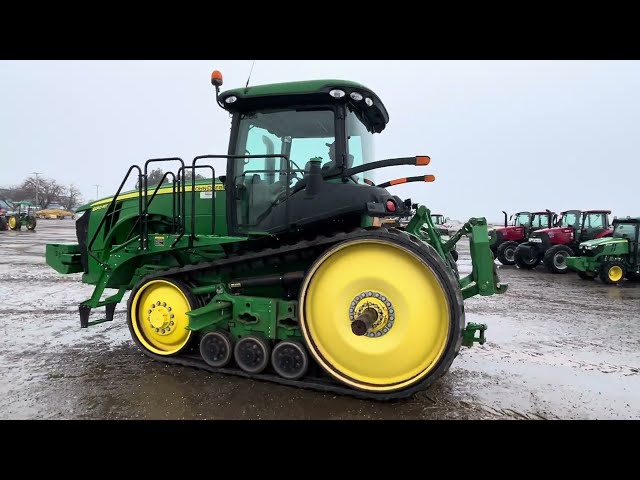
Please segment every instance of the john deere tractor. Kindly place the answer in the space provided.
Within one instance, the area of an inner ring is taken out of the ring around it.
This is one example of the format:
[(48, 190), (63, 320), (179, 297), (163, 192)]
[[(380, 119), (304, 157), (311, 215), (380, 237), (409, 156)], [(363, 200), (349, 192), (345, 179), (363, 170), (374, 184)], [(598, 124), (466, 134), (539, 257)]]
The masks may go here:
[(515, 261), (518, 267), (525, 269), (533, 269), (542, 262), (548, 271), (552, 273), (567, 273), (568, 269), (566, 262), (566, 258), (573, 255), (580, 243), (587, 240), (608, 237), (612, 235), (613, 231), (610, 226), (609, 218), (610, 210), (591, 210), (587, 211), (573, 210), (561, 212), (560, 218), (554, 219), (554, 227), (535, 231), (530, 236), (527, 242), (520, 244), (515, 251)]
[(630, 280), (640, 280), (640, 218), (616, 218), (612, 223), (613, 231), (613, 236), (581, 242), (575, 256), (566, 257), (566, 263), (569, 269), (577, 272), (581, 279), (593, 279), (599, 276), (602, 282), (615, 285), (623, 281), (625, 277)]
[[(503, 210), (504, 218), (504, 227), (497, 228), (490, 231), (490, 246), (495, 257), (504, 265), (515, 265), (515, 251), (518, 245), (526, 241), (532, 232), (544, 228), (550, 228), (552, 224), (554, 213), (548, 210), (537, 212), (519, 212), (507, 219), (507, 212)], [(507, 224), (510, 219), (511, 225)]]
[[(79, 305), (80, 327), (84, 328), (114, 319), (114, 309), (128, 291), (127, 320), (132, 339), (147, 356), (158, 361), (372, 399), (403, 398), (427, 387), (447, 371), (462, 347), (485, 342), (485, 326), (465, 322), (464, 299), (504, 293), (508, 287), (500, 283), (493, 261), (485, 218), (472, 218), (447, 241), (441, 239), (425, 206), (419, 206), (404, 231), (383, 224), (384, 217), (404, 215), (413, 206), (365, 176), (376, 168), (403, 165), (421, 169), (430, 163), (430, 157), (418, 156), (376, 160), (373, 151), (374, 136), (384, 130), (390, 117), (380, 97), (361, 84), (339, 80), (316, 80), (255, 86), (220, 92), (223, 76), (216, 70), (212, 76), (218, 105), (232, 116), (228, 153), (196, 156), (188, 165), (180, 158), (149, 159), (141, 166), (133, 165), (113, 196), (78, 208), (77, 244), (47, 244), (47, 264), (62, 274), (82, 273), (82, 282), (96, 286), (92, 297)], [(450, 252), (463, 235), (469, 237), (473, 271), (460, 279)], [(151, 167), (161, 162), (177, 166), (157, 185), (146, 185)], [(226, 159), (226, 171), (216, 173), (211, 159)], [(90, 310), (105, 306), (105, 318), (91, 319)], [(422, 174), (403, 181), (434, 181), (433, 175)], [(128, 180), (139, 185), (134, 190), (122, 191)], [(196, 170), (208, 173), (209, 179), (196, 179)], [(103, 299), (105, 288), (117, 291)]]
[(0, 229), (7, 230), (5, 229), (21, 231), (22, 226), (25, 226), (27, 230), (31, 231), (35, 230), (37, 222), (35, 214), (36, 208), (29, 202), (22, 201), (10, 203), (4, 200), (0, 206), (0, 216), (3, 218), (0, 221)]

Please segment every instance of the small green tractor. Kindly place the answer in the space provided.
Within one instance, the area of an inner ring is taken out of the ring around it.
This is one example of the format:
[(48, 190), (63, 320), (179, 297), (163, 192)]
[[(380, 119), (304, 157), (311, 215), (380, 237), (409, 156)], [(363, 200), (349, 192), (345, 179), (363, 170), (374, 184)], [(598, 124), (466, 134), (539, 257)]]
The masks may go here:
[(581, 279), (593, 279), (599, 277), (603, 283), (615, 285), (626, 279), (631, 280), (640, 280), (640, 217), (634, 218), (615, 218), (612, 223), (613, 231), (612, 237), (608, 237), (585, 241), (580, 244), (576, 256), (570, 256), (566, 258), (566, 263), (569, 269), (577, 272)]
[(20, 231), (23, 225), (30, 231), (35, 230), (37, 222), (35, 214), (36, 208), (29, 202), (22, 201), (20, 202), (13, 202), (3, 201), (0, 207), (0, 230), (15, 230)]
[[(409, 215), (414, 204), (388, 192), (387, 187), (408, 181), (433, 182), (433, 175), (421, 175), (375, 185), (366, 175), (377, 168), (404, 165), (420, 169), (430, 163), (430, 157), (418, 156), (376, 160), (373, 155), (374, 136), (384, 130), (390, 117), (380, 97), (361, 84), (342, 80), (318, 80), (262, 85), (220, 92), (223, 76), (216, 70), (212, 76), (218, 105), (232, 118), (227, 154), (196, 156), (188, 165), (180, 158), (148, 159), (143, 166), (132, 165), (114, 195), (78, 208), (77, 244), (47, 244), (46, 262), (60, 274), (82, 273), (82, 282), (96, 286), (92, 297), (79, 305), (80, 328), (113, 320), (115, 307), (128, 291), (127, 323), (134, 342), (149, 357), (157, 361), (359, 397), (383, 400), (408, 396), (427, 387), (447, 372), (461, 347), (484, 342), (486, 325), (465, 322), (464, 300), (476, 295), (487, 296), (504, 293), (508, 286), (500, 283), (490, 248), (486, 219), (473, 217), (446, 241), (441, 238), (425, 206), (418, 206), (403, 230), (384, 224), (384, 218)], [(472, 272), (460, 278), (451, 251), (463, 236), (469, 237)], [(159, 185), (147, 185), (150, 168), (160, 162), (176, 164), (177, 172), (168, 171)], [(226, 159), (225, 172), (215, 172), (211, 159)], [(91, 321), (90, 310), (105, 306), (106, 316)], [(122, 191), (133, 172), (138, 188)], [(196, 179), (196, 168), (208, 172), (209, 179)], [(116, 292), (102, 299), (106, 289)]]

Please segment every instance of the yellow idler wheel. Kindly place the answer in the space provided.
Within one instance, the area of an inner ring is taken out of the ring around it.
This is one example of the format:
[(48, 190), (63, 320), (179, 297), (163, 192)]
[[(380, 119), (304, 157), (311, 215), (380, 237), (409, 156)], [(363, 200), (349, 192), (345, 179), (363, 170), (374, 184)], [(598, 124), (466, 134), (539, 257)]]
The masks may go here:
[(179, 281), (164, 279), (154, 279), (140, 285), (131, 294), (128, 307), (128, 321), (131, 334), (140, 347), (147, 351), (157, 355), (166, 356), (176, 355), (189, 347), (193, 331), (185, 329), (189, 323), (188, 312), (197, 306), (195, 300), (190, 294), (188, 287)]
[(302, 285), (300, 297), (300, 324), (309, 350), (317, 362), (334, 378), (355, 389), (375, 393), (383, 393), (423, 389), (446, 371), (459, 351), (464, 321), (462, 297), (452, 272), (432, 247), (410, 240), (407, 234), (381, 231), (357, 235), (324, 253), (310, 269)]

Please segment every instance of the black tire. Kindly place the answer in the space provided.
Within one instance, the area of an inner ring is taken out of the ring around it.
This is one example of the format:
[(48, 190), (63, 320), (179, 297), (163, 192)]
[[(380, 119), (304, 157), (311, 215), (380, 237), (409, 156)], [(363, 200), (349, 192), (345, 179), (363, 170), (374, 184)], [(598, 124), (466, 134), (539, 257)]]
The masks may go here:
[(500, 245), (497, 249), (497, 257), (498, 261), (504, 265), (515, 265), (515, 252), (518, 246), (518, 243), (514, 241), (506, 241)]
[(4, 231), (8, 230), (8, 224), (7, 220), (5, 216), (0, 216), (0, 231)]
[(629, 270), (626, 274), (626, 278), (630, 281), (632, 281), (636, 282), (640, 281), (640, 274), (630, 271)]
[(561, 274), (567, 273), (569, 269), (566, 263), (566, 257), (573, 256), (573, 251), (567, 245), (554, 245), (545, 252), (543, 259), (543, 263), (549, 272)]
[(26, 226), (27, 230), (34, 231), (36, 227), (37, 224), (36, 219), (35, 217), (28, 217), (26, 220)]
[(460, 277), (458, 268), (457, 263), (457, 259), (454, 259), (453, 255), (452, 254), (453, 251), (447, 255), (449, 259), (453, 272), (457, 280), (460, 280)]
[(602, 263), (599, 273), (600, 280), (604, 283), (611, 285), (616, 285), (623, 281), (626, 274), (626, 268), (623, 262), (616, 260), (611, 260)]
[(597, 273), (593, 272), (588, 272), (578, 271), (578, 277), (584, 280), (593, 280), (597, 277)]
[(361, 385), (350, 387), (366, 391), (371, 398), (401, 398), (410, 396), (427, 388), (446, 373), (461, 349), (465, 322), (464, 304), (461, 291), (454, 271), (437, 253), (433, 247), (397, 229), (381, 229), (355, 233), (347, 240), (338, 244), (324, 252), (309, 269), (300, 291), (298, 316), (307, 350), (323, 370), (341, 384), (344, 376), (322, 356), (321, 351), (309, 333), (306, 317), (306, 300), (307, 290), (312, 282), (317, 268), (333, 253), (342, 248), (349, 248), (348, 245), (364, 241), (383, 242), (398, 248), (419, 258), (437, 279), (448, 301), (449, 329), (444, 351), (425, 375), (411, 383), (394, 389), (382, 391), (369, 390)]
[(528, 255), (529, 254), (524, 253), (523, 247), (530, 245), (526, 243), (518, 245), (515, 251), (514, 255), (514, 259), (516, 266), (522, 269), (530, 270), (536, 268), (540, 262), (540, 260), (537, 256), (531, 260)]

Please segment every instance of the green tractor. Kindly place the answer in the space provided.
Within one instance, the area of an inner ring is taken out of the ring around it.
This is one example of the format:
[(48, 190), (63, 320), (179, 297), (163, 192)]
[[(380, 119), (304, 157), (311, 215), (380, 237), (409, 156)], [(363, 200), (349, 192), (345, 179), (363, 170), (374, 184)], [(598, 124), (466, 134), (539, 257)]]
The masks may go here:
[(444, 215), (440, 214), (433, 214), (432, 212), (431, 217), (432, 221), (441, 236), (445, 237), (449, 235), (449, 229), (447, 223), (448, 219)]
[(623, 281), (625, 277), (630, 280), (640, 280), (640, 217), (636, 218), (627, 217), (623, 219), (619, 218), (614, 219), (612, 223), (613, 231), (613, 236), (586, 241), (579, 245), (577, 256), (566, 257), (566, 263), (569, 269), (577, 272), (581, 279), (592, 279), (599, 277), (603, 283), (615, 285)]
[[(115, 308), (128, 290), (127, 323), (134, 342), (148, 356), (157, 361), (342, 394), (381, 400), (405, 397), (423, 390), (447, 372), (461, 347), (485, 342), (485, 325), (465, 322), (464, 299), (505, 293), (508, 286), (500, 283), (493, 260), (485, 218), (472, 218), (447, 241), (441, 239), (425, 206), (419, 206), (404, 230), (384, 225), (383, 218), (404, 215), (413, 205), (366, 178), (368, 171), (401, 164), (421, 168), (431, 161), (425, 156), (376, 160), (373, 155), (374, 136), (385, 129), (390, 117), (379, 96), (361, 84), (339, 80), (317, 80), (255, 86), (220, 92), (223, 76), (216, 70), (212, 76), (218, 105), (232, 116), (227, 154), (197, 156), (188, 165), (180, 158), (148, 159), (143, 166), (132, 165), (114, 196), (78, 208), (77, 244), (48, 244), (46, 263), (61, 274), (82, 273), (82, 282), (96, 286), (91, 297), (79, 305), (80, 328), (112, 320)], [(460, 278), (450, 251), (463, 236), (469, 237), (473, 272)], [(178, 170), (168, 171), (158, 186), (147, 185), (148, 167), (171, 162)], [(218, 177), (211, 159), (226, 159), (226, 171)], [(105, 318), (90, 320), (91, 309), (106, 306)], [(131, 191), (122, 191), (132, 172), (139, 187)], [(209, 179), (196, 179), (196, 169), (208, 172)], [(106, 288), (118, 291), (102, 300)], [(420, 175), (421, 181), (434, 181), (432, 176)]]
[(31, 231), (35, 230), (37, 221), (35, 215), (36, 207), (30, 204), (32, 203), (26, 201), (14, 202), (10, 203), (5, 201), (0, 206), (0, 216), (2, 216), (2, 220), (0, 222), (0, 229), (6, 230), (7, 229), (20, 231), (24, 225), (27, 230)]

